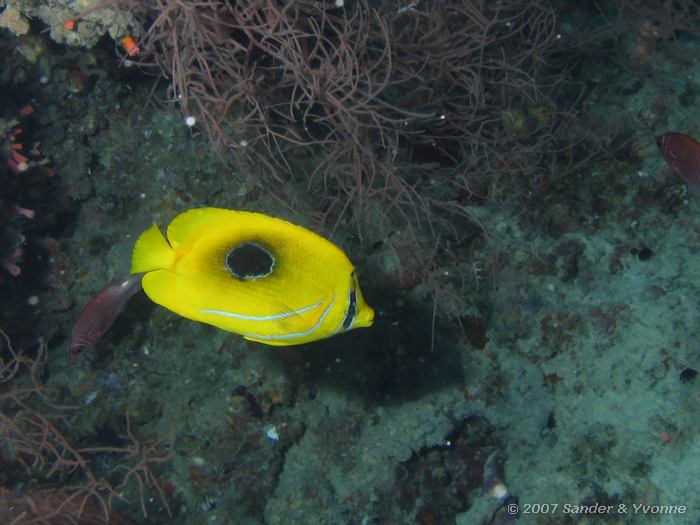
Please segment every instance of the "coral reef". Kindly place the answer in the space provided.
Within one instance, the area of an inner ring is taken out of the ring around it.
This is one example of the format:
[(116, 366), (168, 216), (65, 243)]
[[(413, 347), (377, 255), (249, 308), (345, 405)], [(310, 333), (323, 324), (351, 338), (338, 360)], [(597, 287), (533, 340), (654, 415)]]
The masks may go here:
[[(423, 282), (429, 294), (451, 295), (455, 307), (442, 309), (449, 316), (464, 303), (456, 299), (469, 294), (471, 270), (464, 267), (461, 251), (467, 231), (471, 237), (482, 224), (469, 204), (483, 200), (497, 179), (537, 178), (556, 160), (557, 152), (576, 143), (574, 107), (563, 106), (562, 88), (569, 72), (556, 61), (569, 47), (557, 25), (557, 11), (546, 2), (506, 2), (478, 8), (461, 1), (415, 3), (385, 2), (379, 7), (366, 0), (335, 6), (313, 2), (192, 2), (180, 0), (165, 4), (119, 3), (144, 25), (138, 56), (127, 57), (132, 65), (146, 69), (156, 65), (166, 78), (166, 94), (193, 126), (204, 130), (214, 145), (250, 157), (255, 184), (321, 224), (333, 228), (350, 223), (365, 244), (381, 244), (377, 271), (413, 275), (413, 285)], [(304, 200), (293, 197), (298, 190), (306, 193)], [(430, 244), (432, 250), (416, 249)]]
[[(148, 514), (144, 490), (149, 486), (154, 486), (168, 515), (170, 511), (161, 488), (151, 470), (152, 465), (167, 461), (172, 443), (167, 444), (160, 441), (140, 442), (131, 431), (130, 416), (126, 413), (126, 435), (111, 437), (122, 445), (75, 446), (67, 437), (66, 428), (70, 414), (76, 407), (58, 405), (51, 400), (56, 395), (38, 379), (47, 360), (47, 343), (41, 338), (35, 349), (14, 349), (8, 336), (0, 329), (0, 383), (4, 386), (0, 397), (0, 435), (3, 441), (3, 449), (0, 455), (4, 476), (14, 478), (15, 485), (20, 477), (32, 488), (24, 494), (13, 493), (0, 485), (0, 517), (4, 523), (33, 523), (37, 522), (68, 523), (129, 523), (112, 508), (114, 500), (125, 500), (132, 481), (136, 485), (142, 514), (145, 518)], [(108, 465), (119, 456), (127, 458), (117, 464), (126, 471), (117, 477)], [(26, 371), (29, 381), (18, 380)]]
[(8, 30), (17, 35), (25, 35), (29, 30), (29, 21), (19, 12), (15, 6), (9, 5), (8, 4), (0, 15), (0, 27)]
[(37, 188), (50, 186), (50, 181), (54, 173), (49, 159), (44, 152), (40, 141), (34, 141), (30, 130), (24, 131), (27, 127), (31, 128), (30, 119), (35, 110), (30, 103), (19, 109), (15, 118), (0, 119), (0, 160), (4, 161), (0, 174), (4, 191), (0, 199), (0, 226), (0, 267), (14, 277), (20, 276), (26, 236), (23, 232), (23, 225), (28, 220), (35, 219), (36, 211), (28, 207), (28, 201), (38, 200), (32, 194)]
[(137, 32), (141, 27), (130, 15), (128, 11), (121, 9), (113, 3), (100, 0), (56, 0), (49, 2), (30, 0), (5, 0), (3, 12), (0, 16), (0, 26), (19, 36), (28, 33), (31, 21), (40, 22), (45, 26), (52, 40), (56, 42), (73, 46), (93, 47), (102, 36), (107, 35), (118, 41), (126, 35)]

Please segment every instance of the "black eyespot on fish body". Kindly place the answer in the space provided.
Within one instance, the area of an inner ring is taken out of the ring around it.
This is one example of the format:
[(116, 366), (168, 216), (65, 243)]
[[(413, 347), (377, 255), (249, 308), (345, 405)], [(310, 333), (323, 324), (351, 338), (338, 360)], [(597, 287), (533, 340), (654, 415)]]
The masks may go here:
[(232, 248), (227, 254), (225, 260), (225, 264), (227, 269), (232, 276), (239, 280), (256, 280), (266, 277), (272, 273), (275, 265), (275, 259), (268, 249), (255, 242), (246, 242)]

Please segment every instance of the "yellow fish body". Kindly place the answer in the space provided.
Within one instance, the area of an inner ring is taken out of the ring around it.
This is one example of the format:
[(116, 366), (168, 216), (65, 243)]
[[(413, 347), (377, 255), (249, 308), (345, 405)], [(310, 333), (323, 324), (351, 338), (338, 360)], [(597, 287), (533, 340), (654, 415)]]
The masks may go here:
[(213, 208), (201, 208), (187, 211), (174, 218), (168, 227), (166, 239), (155, 224), (139, 236), (133, 251), (131, 273), (144, 273), (143, 289), (154, 302), (186, 318), (205, 323), (239, 334), (250, 340), (274, 346), (296, 345), (321, 339), (355, 328), (372, 326), (375, 311), (365, 303), (353, 265), (344, 252), (331, 242), (303, 227), (259, 213)]

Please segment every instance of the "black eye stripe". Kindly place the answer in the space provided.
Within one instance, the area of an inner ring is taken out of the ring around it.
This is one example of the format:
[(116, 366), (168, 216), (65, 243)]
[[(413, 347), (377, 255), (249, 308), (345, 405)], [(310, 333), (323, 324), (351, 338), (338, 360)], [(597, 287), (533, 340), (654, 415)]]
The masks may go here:
[(352, 324), (356, 315), (357, 311), (357, 297), (354, 285), (350, 293), (348, 310), (342, 324), (343, 329), (347, 330)]

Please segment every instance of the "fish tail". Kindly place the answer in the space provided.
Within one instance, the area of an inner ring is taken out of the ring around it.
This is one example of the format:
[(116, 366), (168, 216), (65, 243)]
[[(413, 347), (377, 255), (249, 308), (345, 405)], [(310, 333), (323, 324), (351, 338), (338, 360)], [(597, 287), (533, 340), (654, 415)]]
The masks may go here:
[(155, 223), (149, 229), (142, 233), (135, 244), (132, 256), (131, 273), (142, 273), (162, 269), (168, 269), (173, 266), (176, 258), (175, 252)]

